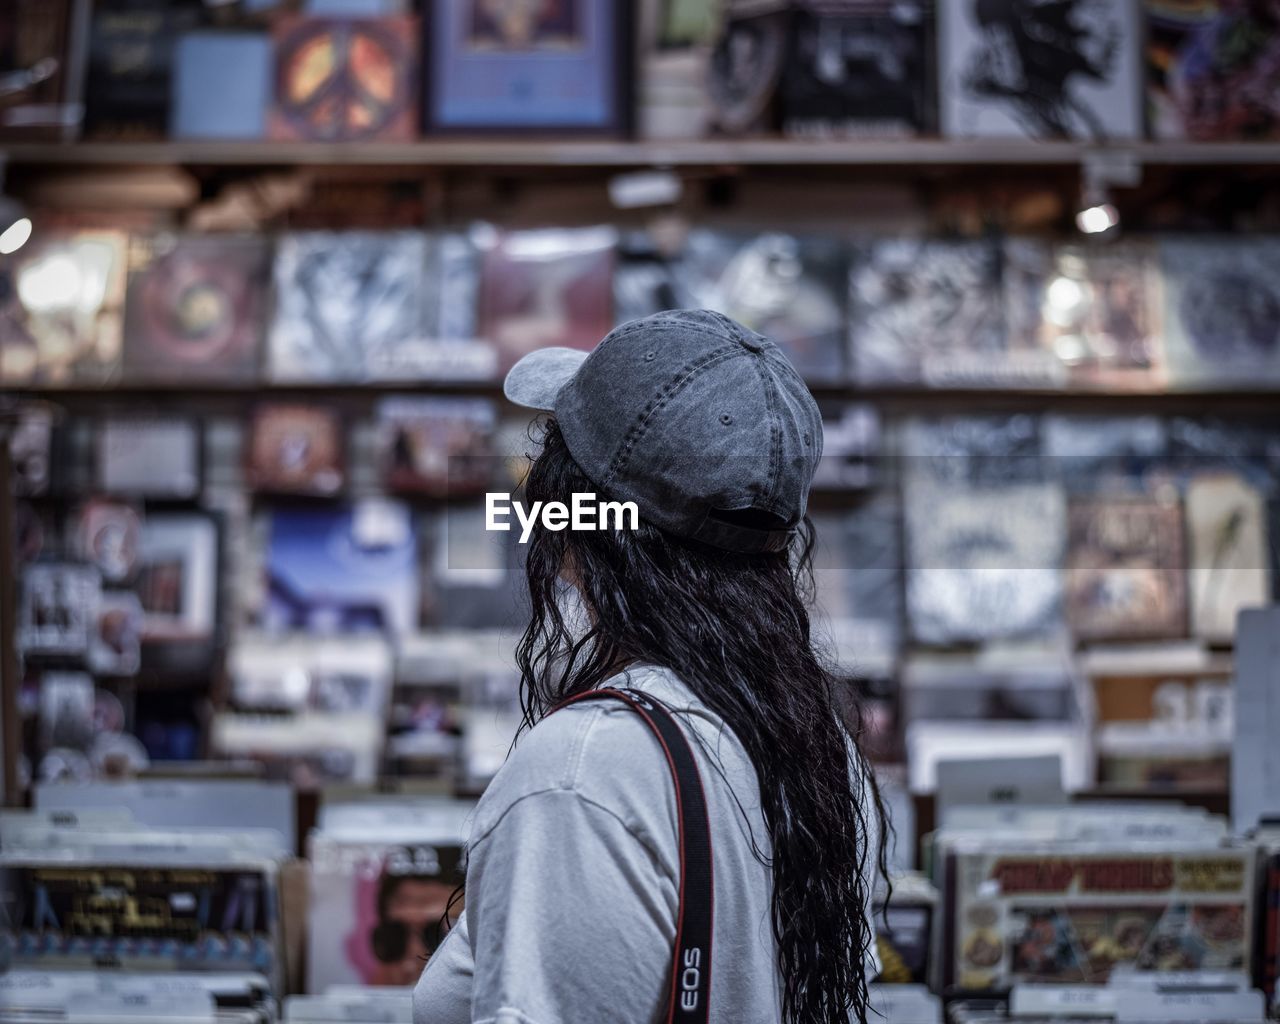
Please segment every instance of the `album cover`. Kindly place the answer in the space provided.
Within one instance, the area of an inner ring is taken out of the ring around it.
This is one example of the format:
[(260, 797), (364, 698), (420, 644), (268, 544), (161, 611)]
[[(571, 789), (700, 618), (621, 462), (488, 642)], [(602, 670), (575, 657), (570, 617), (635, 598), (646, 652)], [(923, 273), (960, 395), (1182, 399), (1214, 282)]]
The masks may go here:
[(484, 399), (454, 398), (397, 398), (385, 399), (378, 407), (378, 441), (383, 478), (389, 490), (403, 492), (415, 492), (437, 497), (452, 497), (479, 494), (495, 479), (497, 464), (495, 450), (496, 412), (492, 403)]
[(478, 298), (478, 333), (498, 348), (498, 373), (504, 373), (527, 352), (553, 345), (589, 350), (613, 328), (612, 287), (615, 236), (612, 228), (585, 228), (481, 233), (483, 253)]
[(1125, 0), (1061, 0), (1051, 3), (988, 5), (972, 2), (939, 4), (939, 88), (943, 135), (954, 137), (1023, 137), (1039, 139), (1140, 139), (1143, 127), (1140, 93), (1139, 44), (1141, 29), (1136, 5)]
[(1240, 476), (1229, 472), (1209, 472), (1196, 476), (1187, 486), (1185, 502), (1189, 548), (1187, 583), (1190, 594), (1191, 628), (1193, 635), (1216, 643), (1230, 643), (1235, 635), (1237, 616), (1242, 609), (1267, 606), (1271, 595), (1271, 582), (1267, 510), (1264, 495)]
[(199, 28), (204, 20), (204, 5), (198, 0), (95, 0), (89, 38), (87, 75), (85, 89), (84, 131), (87, 137), (123, 141), (164, 139), (170, 120), (171, 89), (176, 42), (183, 33)]
[(110, 417), (96, 424), (97, 458), (97, 480), (99, 488), (109, 494), (143, 497), (187, 499), (196, 497), (200, 491), (202, 463), (200, 427), (195, 421), (178, 418), (154, 418)]
[(0, 20), (0, 66), (13, 74), (4, 106), (0, 108), (0, 139), (7, 141), (72, 141), (81, 127), (83, 86), (79, 72), (90, 7), (86, 0), (13, 0), (6, 4), (6, 17)]
[(130, 380), (177, 383), (191, 380), (248, 383), (257, 378), (266, 305), (266, 288), (271, 263), (268, 241), (258, 236), (181, 236), (132, 239), (123, 366)]
[(873, 915), (876, 923), (876, 948), (881, 964), (881, 972), (877, 980), (879, 984), (902, 985), (928, 985), (932, 978), (933, 925), (937, 893), (904, 892), (899, 890), (899, 883), (895, 880), (895, 891), (887, 906), (879, 899)]
[(1062, 565), (1066, 520), (1066, 500), (1060, 487), (1050, 484), (1012, 484), (996, 487), (960, 487), (927, 480), (909, 480), (904, 497), (907, 553), (906, 608), (913, 636), (922, 644), (945, 645), (1053, 633), (1060, 624), (1063, 592)]
[(1092, 849), (1061, 853), (993, 844), (984, 849), (951, 853), (945, 867), (953, 913), (947, 915), (943, 985), (968, 990), (1001, 989), (1017, 983), (1104, 984), (1119, 967), (1141, 971), (1249, 971), (1253, 922), (1254, 850), (1213, 849), (1141, 853)]
[(337, 493), (343, 485), (345, 474), (344, 437), (340, 418), (333, 409), (313, 404), (275, 402), (258, 406), (254, 412), (251, 426), (247, 478), (250, 486), (259, 491), (281, 494), (330, 495)]
[(70, 563), (37, 563), (26, 566), (22, 573), (22, 588), (18, 626), (18, 645), (26, 656), (38, 655), (84, 657), (101, 596), (101, 578), (97, 570), (89, 566)]
[(520, 671), (513, 665), (487, 666), (469, 675), (465, 680), (465, 702), (462, 750), (462, 766), (457, 786), (460, 793), (478, 797), (506, 761), (523, 719), (520, 697)]
[(92, 961), (124, 970), (250, 972), (265, 974), (276, 992), (280, 992), (279, 897), (276, 866), (268, 863), (167, 863), (151, 857), (104, 857), (87, 855), (74, 860), (33, 852), (14, 851), (0, 858), (0, 942), (9, 949), (11, 966), (44, 970), (81, 969)]
[(125, 677), (137, 674), (141, 663), (141, 640), (144, 615), (142, 605), (137, 595), (130, 591), (103, 591), (87, 653), (89, 666), (96, 675)]
[(901, 513), (897, 501), (880, 494), (841, 514), (826, 513), (814, 515), (816, 542), (813, 558), (816, 609), (824, 632), (829, 631), (837, 664), (851, 676), (862, 679), (889, 672), (901, 644), (903, 611), (902, 588), (903, 561), (900, 534)]
[(526, 600), (522, 572), (524, 547), (518, 544), (518, 533), (487, 530), (483, 503), (452, 503), (422, 521), (421, 623), (428, 628), (472, 629), (517, 628), (526, 620)]
[(137, 508), (132, 505), (107, 499), (91, 499), (79, 512), (75, 532), (76, 556), (98, 568), (104, 583), (119, 584), (130, 582), (137, 569), (141, 517)]
[(417, 623), (418, 599), (417, 546), (413, 523), (407, 507), (391, 501), (369, 500), (349, 507), (277, 508), (268, 513), (269, 537), (265, 564), (267, 595), (261, 615), (263, 625), (272, 630), (304, 630), (322, 632), (386, 631), (400, 637), (412, 631)]
[(1171, 638), (1186, 635), (1187, 620), (1186, 562), (1183, 543), (1183, 515), (1178, 503), (1138, 497), (1099, 497), (1072, 501), (1068, 514), (1069, 536), (1066, 575), (1068, 621), (1076, 637), (1089, 640)]
[(347, 637), (288, 636), (241, 634), (228, 652), (227, 671), (230, 678), (230, 701), (237, 710), (283, 713), (311, 712), (345, 716), (364, 716), (382, 721), (385, 717), (393, 671), (392, 654), (389, 644), (377, 636)]
[[(310, 925), (308, 941), (307, 992), (322, 992), (335, 985), (411, 986), (419, 979), (422, 968), (448, 931), (441, 925), (452, 894), (463, 879), (463, 835), (450, 836), (429, 826), (416, 829), (422, 839), (356, 841), (318, 833), (311, 838), (308, 852), (312, 866)], [(460, 903), (452, 909), (454, 917), (461, 908)]]
[(118, 378), (122, 343), (126, 271), (127, 237), (122, 231), (41, 232), (10, 258), (12, 288), (0, 300), (0, 382), (36, 384), (107, 384)]
[(92, 743), (94, 734), (94, 679), (85, 672), (63, 672), (44, 672), (39, 681), (39, 710), (40, 744), (42, 750), (48, 751), (58, 748), (87, 751)]
[[(861, 247), (854, 255), (850, 279), (849, 313), (851, 361), (856, 382), (866, 385), (927, 384), (943, 386), (1020, 382), (1027, 372), (1009, 350), (1003, 307), (999, 247), (988, 241), (940, 241), (884, 238)], [(1037, 365), (1028, 368), (1033, 377), (1041, 375)]]
[(628, 231), (620, 237), (613, 279), (614, 322), (618, 325), (662, 311), (681, 307), (684, 293), (682, 268), (677, 257), (666, 251), (648, 231)]
[(729, 15), (711, 56), (711, 72), (708, 88), (712, 104), (711, 124), (718, 132), (728, 135), (745, 135), (770, 132), (777, 128), (779, 88), (786, 62), (790, 32), (789, 12), (777, 11), (751, 16)]
[(1273, 417), (1258, 418), (1186, 417), (1179, 416), (1168, 420), (1171, 465), (1187, 483), (1203, 472), (1233, 472), (1266, 495), (1280, 496), (1280, 421)]
[(142, 640), (148, 645), (213, 644), (217, 624), (219, 541), (218, 521), (207, 513), (191, 511), (151, 511), (143, 522), (139, 543), (139, 566), (136, 590), (143, 608)]
[(427, 326), (423, 281), (427, 266), (427, 237), (419, 232), (309, 232), (285, 234), (277, 243), (274, 271), (277, 305), (268, 343), (269, 377), (276, 381), (317, 381), (358, 382), (370, 377), (370, 366), (391, 364), (396, 346), (422, 336)]
[(802, 377), (813, 383), (843, 383), (847, 376), (844, 363), (848, 253), (841, 239), (816, 236), (802, 237), (775, 231), (752, 235), (696, 229), (689, 233), (678, 271), (685, 295), (679, 305), (716, 310), (777, 342)]
[(46, 494), (50, 488), (51, 458), (53, 443), (53, 415), (51, 410), (35, 405), (19, 407), (17, 420), (8, 439), (13, 477), (12, 482), (15, 495), (22, 497), (37, 497)]
[(781, 87), (782, 121), (786, 135), (803, 138), (872, 138), (905, 137), (936, 133), (936, 104), (933, 77), (934, 33), (932, 0), (902, 3), (889, 0), (856, 0), (852, 3), (828, 0), (811, 0), (797, 17)]
[(1215, 239), (1166, 239), (1160, 243), (1161, 266), (1164, 274), (1165, 335), (1171, 387), (1212, 388), (1216, 386), (1265, 387), (1280, 384), (1280, 239), (1231, 237)]
[(812, 487), (816, 490), (844, 491), (869, 489), (880, 483), (881, 423), (877, 409), (869, 404), (819, 403), (823, 421), (823, 451), (814, 472)]
[(175, 139), (224, 140), (262, 139), (266, 136), (268, 112), (273, 98), (272, 77), (274, 57), (272, 41), (266, 31), (218, 31), (192, 32), (180, 37), (176, 46), (169, 136)]
[(1165, 385), (1159, 273), (1153, 248), (1139, 243), (1100, 247), (1050, 243), (1021, 238), (1006, 240), (1004, 275), (1008, 329), (1018, 348), (1041, 351), (1065, 369), (1069, 383), (1089, 387), (1161, 388)]
[(1280, 75), (1277, 70), (1280, 48), (1276, 13), (1265, 4), (1227, 4), (1211, 0), (1144, 0), (1147, 27), (1146, 62), (1148, 125), (1153, 138), (1203, 141), (1264, 140), (1280, 137), (1280, 107), (1273, 101)]
[(1056, 479), (1042, 454), (1040, 416), (1028, 413), (1015, 413), (1006, 415), (960, 416), (909, 419), (899, 429), (904, 477), (909, 481), (921, 480), (945, 484), (985, 487), (998, 485), (1052, 481)]
[(208, 725), (209, 747), (217, 758), (235, 762), (253, 762), (266, 780), (286, 783), (297, 792), (313, 792), (335, 785), (371, 788), (376, 784), (384, 737), (384, 723), (366, 715), (341, 715), (305, 712), (289, 715), (267, 712), (240, 713), (226, 710), (215, 712)]
[(1044, 417), (1042, 431), (1044, 455), (1054, 477), (1063, 481), (1070, 493), (1143, 493), (1166, 463), (1170, 446), (1165, 421), (1157, 415), (1111, 416), (1049, 414)]
[(409, 142), (417, 136), (419, 80), (419, 23), (417, 17), (339, 18), (293, 15), (278, 18), (274, 24), (275, 66), (275, 96), (268, 130), (272, 139), (335, 142)]
[(554, 132), (623, 134), (630, 128), (632, 73), (632, 4), (606, 0), (583, 0), (536, 3), (493, 3), (486, 0), (453, 0), (428, 4), (425, 18), (425, 124), (427, 132)]

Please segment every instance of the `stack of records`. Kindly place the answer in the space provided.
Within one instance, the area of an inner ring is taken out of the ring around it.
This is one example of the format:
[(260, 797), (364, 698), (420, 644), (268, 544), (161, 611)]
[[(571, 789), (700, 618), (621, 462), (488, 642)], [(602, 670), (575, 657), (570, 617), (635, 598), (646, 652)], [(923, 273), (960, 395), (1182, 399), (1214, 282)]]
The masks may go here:
[(945, 928), (937, 983), (947, 992), (1004, 992), (1016, 984), (1037, 983), (1101, 985), (1117, 974), (1201, 971), (1244, 972), (1250, 970), (1255, 912), (1256, 849), (1227, 843), (1224, 821), (1181, 807), (1106, 804), (1071, 808), (976, 808), (956, 810), (932, 840), (932, 873), (943, 892)]
[[(227, 831), (215, 828), (162, 829), (94, 815), (36, 814), (6, 817), (0, 866), (0, 895), (5, 909), (0, 937), (5, 962), (18, 970), (40, 972), (86, 971), (86, 980), (74, 983), (84, 995), (109, 991), (94, 972), (120, 972), (180, 972), (237, 976), (224, 987), (280, 996), (284, 987), (283, 931), (279, 880), (287, 864), (276, 833), (264, 830)], [(205, 988), (216, 1003), (215, 990), (192, 982), (169, 991)], [(255, 985), (247, 975), (261, 976), (265, 984)], [(135, 992), (144, 998), (141, 980)], [(150, 993), (160, 999), (163, 987)]]

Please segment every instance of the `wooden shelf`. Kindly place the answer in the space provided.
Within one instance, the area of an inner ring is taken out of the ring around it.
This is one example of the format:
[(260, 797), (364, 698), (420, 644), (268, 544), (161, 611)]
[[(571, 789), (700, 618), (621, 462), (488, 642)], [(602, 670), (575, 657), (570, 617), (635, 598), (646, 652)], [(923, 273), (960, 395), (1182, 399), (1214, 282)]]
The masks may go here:
[(1205, 166), (1280, 166), (1280, 143), (1166, 143), (1141, 141), (1103, 145), (1019, 140), (936, 140), (803, 141), (772, 137), (755, 139), (652, 141), (533, 139), (446, 139), (402, 143), (339, 144), (256, 141), (204, 141), (24, 143), (0, 146), (0, 151), (12, 165), (112, 166), (165, 165), (244, 166), (294, 165), (429, 168), (457, 167), (478, 169), (575, 167), (580, 168), (780, 166), (822, 167), (1072, 166), (1098, 154), (1132, 159), (1142, 164)]
[[(1001, 388), (930, 388), (906, 386), (865, 387), (811, 385), (811, 390), (818, 399), (863, 401), (900, 408), (950, 410), (980, 406), (993, 409), (1041, 409), (1127, 411), (1160, 411), (1169, 413), (1205, 411), (1251, 415), (1275, 414), (1280, 407), (1280, 390), (1159, 392), (1124, 390), (1067, 391)], [(371, 383), (289, 383), (223, 384), (218, 383), (120, 384), (102, 387), (82, 385), (0, 386), (0, 392), (14, 398), (41, 400), (59, 403), (184, 400), (311, 399), (369, 399), (392, 394), (463, 394), (502, 399), (499, 381), (450, 381), (422, 379)]]

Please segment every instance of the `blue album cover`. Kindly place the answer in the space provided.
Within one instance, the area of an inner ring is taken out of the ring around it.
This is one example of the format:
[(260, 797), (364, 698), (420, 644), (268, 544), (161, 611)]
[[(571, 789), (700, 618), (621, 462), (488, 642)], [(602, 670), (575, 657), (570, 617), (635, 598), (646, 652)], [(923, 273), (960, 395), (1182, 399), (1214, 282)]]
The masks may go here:
[(399, 636), (412, 631), (417, 623), (418, 596), (417, 543), (409, 510), (402, 504), (378, 500), (364, 502), (348, 507), (305, 507), (276, 509), (271, 512), (265, 569), (267, 590), (263, 614), (264, 624), (268, 629), (328, 632), (384, 631)]

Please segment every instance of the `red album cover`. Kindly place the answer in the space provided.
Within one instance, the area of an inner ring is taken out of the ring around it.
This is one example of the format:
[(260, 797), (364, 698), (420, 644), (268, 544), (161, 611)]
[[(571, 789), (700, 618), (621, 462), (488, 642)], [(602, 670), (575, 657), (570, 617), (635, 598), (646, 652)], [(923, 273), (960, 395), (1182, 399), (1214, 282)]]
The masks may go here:
[(264, 328), (265, 286), (270, 270), (270, 250), (264, 239), (246, 236), (189, 236), (180, 238), (135, 239), (131, 247), (131, 268), (126, 310), (124, 365), (126, 376), (136, 380), (180, 382), (196, 379), (207, 381), (250, 382), (256, 378)]
[(281, 140), (344, 141), (409, 141), (416, 137), (418, 120), (419, 26), (417, 17), (341, 18), (290, 16), (276, 21), (276, 95), (269, 126), (270, 138)]
[(614, 232), (610, 229), (591, 228), (587, 229), (553, 229), (507, 232), (485, 239), (479, 290), (478, 334), (498, 348), (498, 373), (504, 373), (526, 353), (543, 347), (562, 346), (590, 350), (613, 328), (612, 284), (614, 263)]

